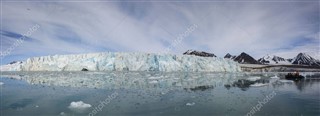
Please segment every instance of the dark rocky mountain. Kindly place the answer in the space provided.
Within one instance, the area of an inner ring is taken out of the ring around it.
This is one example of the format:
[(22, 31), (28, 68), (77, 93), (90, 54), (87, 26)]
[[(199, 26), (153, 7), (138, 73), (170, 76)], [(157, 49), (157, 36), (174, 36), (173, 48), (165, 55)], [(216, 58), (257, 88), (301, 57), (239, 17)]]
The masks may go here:
[(201, 51), (191, 50), (189, 50), (184, 53), (182, 54), (185, 55), (192, 55), (204, 57), (215, 57), (217, 56), (212, 53), (209, 53)]
[(223, 57), (226, 58), (233, 59), (237, 57), (232, 55), (228, 53)]
[(320, 61), (316, 59), (312, 58), (312, 57), (305, 53), (300, 53), (295, 57), (293, 58), (291, 62), (292, 64), (303, 65), (316, 66), (320, 66)]
[(13, 61), (8, 64), (22, 64), (24, 62), (20, 61)]
[[(295, 57), (292, 59), (286, 59), (282, 57), (273, 55), (271, 56), (267, 55), (263, 57), (258, 60), (256, 60), (245, 52), (242, 52), (240, 55), (236, 56), (235, 56), (228, 53), (223, 57), (226, 58), (231, 59), (239, 63), (244, 64), (272, 64), (289, 65), (293, 64), (298, 65), (303, 65), (320, 67), (320, 60), (318, 60), (312, 57), (305, 53), (300, 53)], [(204, 57), (215, 57), (217, 56), (212, 53), (208, 53), (203, 51), (189, 50), (182, 54), (187, 55), (192, 55)]]
[(262, 64), (249, 55), (243, 52), (233, 60), (235, 61), (242, 64)]

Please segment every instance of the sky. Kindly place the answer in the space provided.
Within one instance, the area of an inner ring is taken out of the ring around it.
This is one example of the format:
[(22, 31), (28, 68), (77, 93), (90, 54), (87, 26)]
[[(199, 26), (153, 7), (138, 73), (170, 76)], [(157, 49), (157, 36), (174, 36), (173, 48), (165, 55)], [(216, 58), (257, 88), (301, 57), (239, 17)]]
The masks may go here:
[(320, 33), (319, 29), (320, 15), (320, 4), (318, 0), (310, 1), (259, 1), (255, 0), (237, 1), (182, 1), (100, 1), (96, 0), (92, 1), (79, 0), (75, 1), (26, 1), (11, 1), (1, 1), (1, 28), (0, 32), (1, 40), (1, 46), (2, 64), (6, 64), (15, 60), (25, 60), (30, 57), (42, 56), (60, 54), (73, 54), (99, 52), (137, 52), (181, 54), (189, 49), (204, 51), (209, 52), (221, 57), (228, 53), (235, 55), (245, 52), (257, 59), (267, 55), (277, 55), (286, 58), (292, 58), (302, 51), (316, 58), (320, 59)]

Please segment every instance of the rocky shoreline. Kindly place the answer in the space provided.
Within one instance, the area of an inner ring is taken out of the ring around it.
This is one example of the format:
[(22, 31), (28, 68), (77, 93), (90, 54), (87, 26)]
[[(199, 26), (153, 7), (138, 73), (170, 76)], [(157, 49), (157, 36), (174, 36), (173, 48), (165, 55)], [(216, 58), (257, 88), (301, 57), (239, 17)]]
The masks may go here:
[(291, 72), (295, 71), (304, 72), (320, 72), (320, 67), (314, 66), (295, 65), (270, 65), (254, 64), (239, 64), (241, 68), (242, 71), (247, 72)]

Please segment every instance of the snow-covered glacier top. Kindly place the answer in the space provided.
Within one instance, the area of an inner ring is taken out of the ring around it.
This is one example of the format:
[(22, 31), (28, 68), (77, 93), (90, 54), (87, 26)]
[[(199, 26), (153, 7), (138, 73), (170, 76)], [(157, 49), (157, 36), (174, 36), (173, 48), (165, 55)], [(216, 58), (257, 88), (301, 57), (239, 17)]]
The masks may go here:
[(241, 71), (239, 64), (231, 60), (222, 58), (210, 57), (204, 57), (185, 55), (158, 54), (142, 53), (131, 53), (109, 52), (102, 53), (79, 54), (75, 55), (60, 55), (37, 57), (29, 58), (24, 63), (10, 64), (1, 66), (1, 71), (80, 71), (85, 68), (91, 71), (163, 71), (167, 72), (174, 71), (195, 71), (218, 72), (236, 72)]

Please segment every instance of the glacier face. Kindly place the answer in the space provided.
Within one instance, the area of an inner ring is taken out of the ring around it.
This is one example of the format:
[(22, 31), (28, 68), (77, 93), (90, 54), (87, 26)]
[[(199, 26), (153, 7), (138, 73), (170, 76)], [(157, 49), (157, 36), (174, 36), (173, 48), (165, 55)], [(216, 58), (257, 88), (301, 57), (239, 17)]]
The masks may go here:
[(217, 72), (236, 72), (241, 71), (241, 69), (236, 62), (228, 59), (219, 58), (211, 57), (203, 57), (184, 55), (157, 54), (143, 53), (131, 53), (109, 52), (103, 53), (80, 54), (74, 55), (59, 55), (38, 57), (30, 58), (25, 62), (21, 64), (12, 64), (0, 66), (2, 71), (81, 71), (84, 67), (90, 71), (162, 71), (166, 72), (177, 71), (194, 71)]

